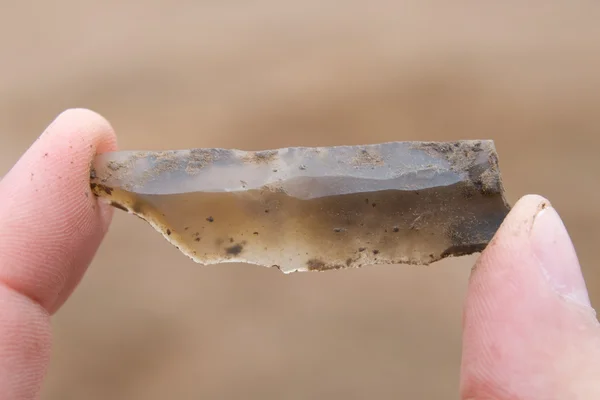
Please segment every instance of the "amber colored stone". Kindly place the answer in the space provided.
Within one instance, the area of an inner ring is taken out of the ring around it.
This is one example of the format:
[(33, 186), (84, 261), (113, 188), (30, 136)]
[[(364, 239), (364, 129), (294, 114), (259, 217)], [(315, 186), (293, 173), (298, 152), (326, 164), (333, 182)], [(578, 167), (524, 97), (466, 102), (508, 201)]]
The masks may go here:
[(447, 142), (396, 142), (359, 146), (344, 146), (313, 148), (288, 148), (256, 152), (221, 149), (200, 149), (150, 152), (124, 151), (101, 154), (94, 161), (91, 173), (91, 189), (100, 199), (144, 219), (182, 252), (202, 265), (241, 262), (279, 268), (283, 272), (338, 269), (379, 264), (428, 264), (450, 256), (460, 256), (482, 251), (491, 239), (510, 209), (505, 197), (494, 143), (486, 140)]

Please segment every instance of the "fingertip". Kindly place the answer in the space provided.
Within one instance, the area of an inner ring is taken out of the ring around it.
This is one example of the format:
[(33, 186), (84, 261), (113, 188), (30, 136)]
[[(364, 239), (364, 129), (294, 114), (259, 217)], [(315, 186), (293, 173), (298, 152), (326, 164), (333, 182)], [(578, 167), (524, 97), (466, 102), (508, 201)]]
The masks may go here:
[[(102, 230), (106, 233), (115, 209), (104, 203), (98, 201), (89, 188), (89, 177), (90, 167), (94, 156), (105, 152), (116, 151), (118, 147), (117, 136), (111, 123), (102, 115), (92, 110), (85, 108), (70, 108), (60, 113), (39, 138), (43, 141), (47, 141), (44, 148), (51, 148), (61, 142), (69, 142), (69, 150), (74, 150), (71, 155), (70, 165), (75, 166), (79, 169), (76, 173), (85, 177), (83, 190), (87, 190), (88, 203), (90, 208), (99, 210), (97, 214)], [(65, 155), (64, 159), (68, 159), (70, 155)], [(65, 169), (70, 167), (67, 165), (62, 165)]]
[[(515, 205), (488, 246), (478, 260), (470, 277), (463, 317), (463, 351), (461, 371), (461, 398), (533, 398), (559, 389), (561, 370), (564, 376), (566, 365), (556, 365), (556, 358), (567, 353), (574, 340), (582, 346), (586, 346), (592, 334), (596, 334), (596, 324), (576, 310), (573, 302), (567, 301), (548, 277), (552, 274), (558, 274), (564, 283), (565, 270), (574, 275), (579, 271), (579, 265), (567, 233), (551, 203), (544, 196), (528, 195), (521, 198)], [(574, 278), (568, 280), (569, 284), (561, 286), (570, 290), (580, 281)], [(585, 332), (578, 328), (586, 324), (589, 329)]]
[(117, 146), (117, 137), (111, 123), (102, 115), (92, 110), (85, 108), (70, 108), (63, 111), (59, 114), (55, 118), (42, 133), (41, 137), (49, 135), (62, 135), (66, 127), (74, 128), (75, 131), (84, 131), (98, 136), (96, 146), (101, 152), (114, 150)]
[(113, 211), (110, 207), (97, 201), (90, 189), (90, 166), (95, 154), (117, 150), (116, 134), (110, 123), (98, 113), (87, 109), (70, 109), (63, 112), (49, 125), (4, 178), (0, 185), (0, 234), (7, 239), (0, 243), (0, 280), (16, 290), (39, 302), (50, 312), (54, 312), (64, 301), (78, 282), (108, 229)]

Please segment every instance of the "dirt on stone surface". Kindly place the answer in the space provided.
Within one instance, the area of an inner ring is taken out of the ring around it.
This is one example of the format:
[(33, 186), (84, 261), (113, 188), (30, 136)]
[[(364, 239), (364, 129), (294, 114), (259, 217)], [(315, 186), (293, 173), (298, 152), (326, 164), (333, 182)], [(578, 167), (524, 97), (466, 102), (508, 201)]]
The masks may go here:
[[(599, 189), (595, 186), (598, 170), (600, 82), (600, 6), (592, 2), (575, 4), (556, 0), (524, 4), (513, 0), (497, 3), (460, 1), (344, 2), (307, 0), (302, 2), (260, 0), (251, 2), (205, 1), (92, 2), (63, 0), (30, 6), (27, 2), (0, 1), (0, 131), (2, 135), (0, 165), (4, 174), (54, 117), (68, 107), (87, 107), (103, 114), (116, 128), (121, 149), (150, 150), (209, 147), (257, 150), (293, 146), (322, 146), (404, 140), (494, 139), (510, 204), (526, 193), (546, 195), (563, 217), (581, 259), (593, 306), (600, 302), (600, 277), (594, 256), (600, 233)], [(166, 398), (263, 399), (457, 398), (460, 357), (461, 312), (468, 276), (476, 256), (447, 260), (425, 268), (388, 266), (285, 276), (275, 269), (239, 264), (202, 268), (183, 256), (143, 221), (119, 212), (89, 271), (70, 300), (53, 319), (55, 336), (52, 362), (43, 391), (44, 399), (162, 399)]]

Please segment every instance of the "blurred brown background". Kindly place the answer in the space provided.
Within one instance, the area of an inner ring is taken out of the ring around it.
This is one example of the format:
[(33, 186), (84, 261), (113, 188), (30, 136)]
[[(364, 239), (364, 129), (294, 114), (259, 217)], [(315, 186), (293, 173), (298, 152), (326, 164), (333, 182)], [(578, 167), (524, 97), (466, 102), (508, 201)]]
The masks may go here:
[[(5, 173), (58, 112), (70, 107), (90, 107), (112, 121), (123, 149), (162, 149), (217, 146), (256, 149), (296, 145), (353, 144), (391, 140), (447, 140), (465, 138), (493, 138), (496, 142), (510, 202), (527, 193), (547, 195), (564, 218), (580, 256), (594, 305), (600, 305), (600, 274), (594, 257), (600, 238), (600, 190), (598, 186), (600, 135), (600, 4), (592, 1), (469, 2), (465, 1), (219, 1), (76, 1), (32, 2), (0, 0), (0, 131), (2, 135), (0, 166)], [(141, 221), (117, 212), (112, 229), (78, 290), (54, 320), (56, 336), (53, 360), (44, 391), (44, 399), (315, 399), (457, 399), (461, 341), (461, 309), (473, 257), (450, 260), (425, 268), (390, 266), (334, 273), (281, 275), (277, 270), (241, 265), (202, 268), (190, 261)]]

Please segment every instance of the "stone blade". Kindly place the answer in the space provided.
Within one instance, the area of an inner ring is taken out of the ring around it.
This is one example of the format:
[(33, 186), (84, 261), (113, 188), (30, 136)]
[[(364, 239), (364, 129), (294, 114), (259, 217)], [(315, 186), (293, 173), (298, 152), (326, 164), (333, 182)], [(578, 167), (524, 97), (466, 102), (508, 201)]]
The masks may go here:
[(100, 154), (95, 158), (91, 171), (91, 187), (94, 194), (116, 207), (143, 218), (182, 252), (197, 262), (205, 265), (232, 262), (241, 262), (279, 268), (283, 272), (338, 269), (379, 264), (411, 264), (426, 265), (450, 256), (460, 256), (482, 251), (491, 239), (510, 209), (505, 197), (494, 142), (485, 140), (448, 142), (395, 142), (358, 146), (344, 146), (313, 148), (299, 147), (255, 152), (225, 149), (198, 149), (166, 151), (124, 151)]

